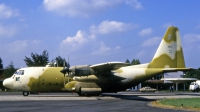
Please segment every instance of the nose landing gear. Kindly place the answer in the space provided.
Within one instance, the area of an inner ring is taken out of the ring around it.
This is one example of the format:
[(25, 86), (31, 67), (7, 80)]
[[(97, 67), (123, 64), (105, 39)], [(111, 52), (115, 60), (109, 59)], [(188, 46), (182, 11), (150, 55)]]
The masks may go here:
[(23, 93), (23, 96), (28, 96), (29, 94), (29, 92), (23, 91), (22, 95)]

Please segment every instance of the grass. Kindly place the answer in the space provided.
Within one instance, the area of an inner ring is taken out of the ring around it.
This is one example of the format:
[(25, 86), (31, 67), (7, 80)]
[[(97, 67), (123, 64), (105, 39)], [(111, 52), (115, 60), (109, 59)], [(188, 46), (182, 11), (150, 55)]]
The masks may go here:
[(154, 106), (155, 106), (167, 108), (183, 109), (194, 110), (200, 110), (200, 98), (180, 98), (174, 99), (174, 98), (172, 99), (164, 99), (153, 102), (150, 103)]

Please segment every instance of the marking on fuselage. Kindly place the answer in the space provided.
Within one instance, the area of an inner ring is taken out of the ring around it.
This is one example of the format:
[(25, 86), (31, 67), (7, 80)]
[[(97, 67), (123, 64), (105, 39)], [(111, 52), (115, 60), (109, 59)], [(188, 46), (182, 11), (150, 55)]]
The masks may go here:
[(171, 34), (168, 35), (168, 40), (172, 39), (171, 38)]

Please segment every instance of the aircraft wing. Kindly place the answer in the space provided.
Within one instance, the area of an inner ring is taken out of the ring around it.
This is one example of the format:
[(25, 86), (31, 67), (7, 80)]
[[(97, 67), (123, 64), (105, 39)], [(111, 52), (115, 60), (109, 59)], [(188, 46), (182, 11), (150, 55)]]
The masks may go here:
[(130, 64), (129, 63), (119, 62), (108, 62), (106, 63), (102, 63), (89, 66), (95, 71), (102, 71), (115, 70), (122, 67), (129, 66)]

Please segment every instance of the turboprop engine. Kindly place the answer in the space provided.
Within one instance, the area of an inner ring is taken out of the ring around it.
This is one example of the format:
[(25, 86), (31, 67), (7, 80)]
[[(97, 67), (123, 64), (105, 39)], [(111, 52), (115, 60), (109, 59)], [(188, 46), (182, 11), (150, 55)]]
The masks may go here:
[(91, 68), (89, 67), (91, 66), (85, 65), (81, 65), (77, 66), (73, 66), (69, 68), (69, 76), (87, 76), (93, 74), (94, 74), (94, 70)]

